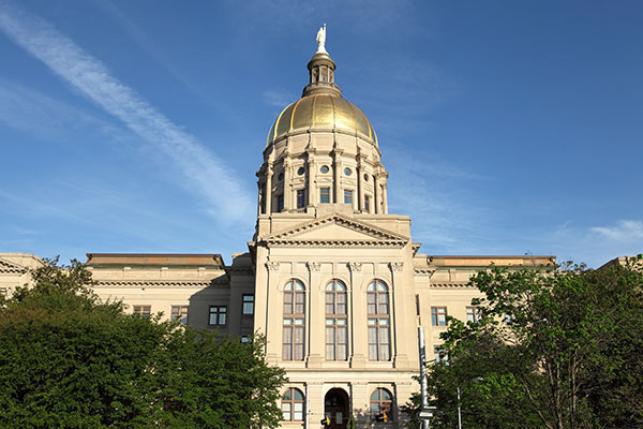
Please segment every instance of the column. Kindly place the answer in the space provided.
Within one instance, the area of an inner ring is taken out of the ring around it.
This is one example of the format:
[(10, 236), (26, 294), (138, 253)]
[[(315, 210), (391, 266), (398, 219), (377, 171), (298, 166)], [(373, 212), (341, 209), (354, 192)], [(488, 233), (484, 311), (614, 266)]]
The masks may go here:
[(374, 209), (373, 213), (378, 214), (380, 213), (380, 197), (381, 199), (380, 193), (379, 178), (377, 174), (376, 173), (373, 177), (374, 185)]
[(416, 336), (410, 332), (403, 332), (403, 328), (415, 328), (414, 324), (409, 325), (407, 322), (408, 318), (405, 309), (404, 301), (407, 297), (403, 279), (403, 272), (404, 262), (391, 262), (389, 265), (391, 272), (392, 286), (391, 301), (391, 333), (392, 359), (394, 367), (399, 368), (407, 368), (409, 365), (406, 343), (404, 339), (410, 335), (417, 341)]
[(275, 363), (281, 360), (283, 327), (282, 314), (283, 310), (282, 295), (278, 289), (280, 278), (280, 263), (268, 260), (264, 263), (267, 271), (267, 286), (266, 290), (267, 294), (265, 316), (265, 333), (267, 341), (266, 350), (266, 358), (268, 362)]
[(351, 368), (364, 368), (368, 357), (368, 340), (366, 292), (361, 289), (362, 277), (361, 272), (362, 268), (362, 264), (357, 262), (353, 262), (348, 264), (350, 272), (349, 299), (349, 321), (350, 343), (350, 364)]
[(316, 172), (316, 162), (315, 157), (316, 149), (312, 148), (307, 151), (307, 164), (306, 166), (307, 182), (306, 186), (308, 195), (307, 196), (307, 206), (311, 207), (317, 205), (316, 196), (316, 184), (314, 179)]
[(305, 428), (317, 428), (321, 426), (320, 422), (323, 417), (324, 410), (323, 383), (307, 383), (306, 390), (306, 423)]
[(364, 205), (364, 197), (363, 182), (362, 162), (363, 158), (359, 151), (356, 158), (357, 164), (356, 170), (357, 178), (357, 195), (356, 195), (358, 206), (357, 205), (358, 211), (362, 212)]
[(308, 262), (308, 283), (307, 287), (308, 299), (307, 335), (308, 339), (307, 368), (320, 368), (325, 355), (325, 308), (323, 299), (325, 295), (320, 288), (320, 268), (321, 264), (317, 262)]
[(292, 168), (290, 154), (286, 154), (283, 163), (283, 171), (284, 177), (283, 181), (284, 189), (284, 210), (288, 211), (294, 208), (293, 199), (292, 176)]
[(273, 164), (270, 160), (267, 164), (266, 173), (266, 195), (263, 196), (266, 200), (266, 212), (269, 216), (272, 212), (271, 208), (272, 204), (272, 182), (273, 168)]
[(343, 150), (335, 148), (333, 152), (333, 158), (334, 172), (333, 170), (334, 178), (333, 188), (334, 190), (334, 198), (333, 203), (343, 203), (342, 187), (340, 182), (341, 180), (342, 168), (341, 155), (343, 154)]

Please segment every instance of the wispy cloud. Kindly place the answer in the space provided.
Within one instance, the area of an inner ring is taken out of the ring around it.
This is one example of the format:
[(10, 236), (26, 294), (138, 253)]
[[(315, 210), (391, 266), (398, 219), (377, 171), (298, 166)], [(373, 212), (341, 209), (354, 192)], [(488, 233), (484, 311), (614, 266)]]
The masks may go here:
[(205, 199), (217, 219), (228, 222), (247, 221), (252, 218), (253, 206), (251, 197), (232, 171), (216, 156), (199, 142), (195, 137), (181, 129), (137, 94), (133, 89), (122, 83), (112, 75), (103, 63), (86, 52), (69, 38), (60, 33), (48, 23), (19, 9), (5, 1), (0, 1), (0, 29), (17, 44), (41, 61), (52, 71), (106, 111), (120, 120), (137, 135), (149, 144), (156, 146), (173, 160), (183, 174), (188, 188), (194, 190)]
[[(53, 98), (33, 89), (0, 78), (0, 123), (10, 127), (46, 140), (62, 141), (71, 138), (77, 138), (81, 133), (84, 137), (89, 132), (106, 137), (113, 141), (124, 141), (131, 137), (130, 133), (126, 130), (92, 114), (60, 100)], [(86, 142), (85, 138), (79, 141)]]
[(619, 242), (628, 243), (638, 242), (641, 246), (641, 250), (643, 250), (643, 221), (629, 220), (620, 220), (615, 225), (595, 227), (591, 228), (592, 232), (607, 239)]
[(283, 108), (292, 102), (295, 98), (293, 94), (289, 92), (285, 91), (275, 90), (267, 90), (262, 93), (263, 100), (267, 105), (276, 107)]

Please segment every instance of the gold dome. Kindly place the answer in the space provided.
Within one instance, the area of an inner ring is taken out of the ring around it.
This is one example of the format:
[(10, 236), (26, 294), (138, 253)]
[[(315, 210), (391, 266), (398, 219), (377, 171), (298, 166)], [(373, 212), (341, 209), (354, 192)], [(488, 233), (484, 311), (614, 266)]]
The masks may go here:
[(268, 145), (288, 135), (304, 133), (310, 131), (332, 131), (359, 136), (370, 141), (377, 146), (377, 137), (365, 114), (356, 106), (340, 96), (326, 93), (307, 95), (286, 107), (280, 114), (270, 130), (267, 140)]

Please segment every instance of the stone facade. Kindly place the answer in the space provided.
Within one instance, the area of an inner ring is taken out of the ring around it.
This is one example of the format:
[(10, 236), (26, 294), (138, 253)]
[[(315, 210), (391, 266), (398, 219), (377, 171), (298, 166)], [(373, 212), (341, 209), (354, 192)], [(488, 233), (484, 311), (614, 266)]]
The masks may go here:
[[(317, 52), (308, 65), (310, 78), (301, 99), (284, 108), (270, 131), (258, 177), (257, 225), (247, 252), (234, 255), (228, 266), (218, 254), (88, 254), (87, 263), (95, 281), (94, 289), (102, 299), (123, 300), (126, 311), (144, 315), (162, 312), (164, 318), (176, 318), (193, 327), (248, 338), (254, 331), (267, 337), (267, 360), (286, 369), (289, 381), (283, 388), (284, 427), (320, 427), (321, 418), (328, 415), (334, 428), (345, 428), (349, 416), (355, 416), (359, 427), (401, 427), (400, 408), (419, 387), (413, 378), (418, 372), (417, 326), (425, 327), (429, 357), (440, 343), (439, 334), (444, 331), (446, 315), (464, 319), (475, 317), (475, 309), (468, 308), (480, 292), (468, 286), (470, 276), (492, 264), (511, 267), (554, 265), (552, 256), (429, 256), (418, 252), (420, 245), (412, 241), (410, 217), (388, 213), (387, 173), (374, 129), (362, 111), (342, 97), (335, 80), (335, 63), (326, 52)], [(15, 286), (29, 282), (28, 269), (38, 266), (39, 259), (30, 255), (0, 254), (0, 290), (10, 294)], [(386, 410), (389, 422), (374, 422), (373, 415)]]

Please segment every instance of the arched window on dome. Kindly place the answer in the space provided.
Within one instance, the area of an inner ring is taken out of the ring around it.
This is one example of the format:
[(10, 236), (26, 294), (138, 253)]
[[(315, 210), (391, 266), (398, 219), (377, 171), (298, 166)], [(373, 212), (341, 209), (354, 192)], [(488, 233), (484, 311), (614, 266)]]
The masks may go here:
[(347, 315), (347, 290), (345, 284), (339, 280), (333, 280), (326, 286), (326, 360), (347, 360), (347, 340), (348, 336)]
[(288, 388), (282, 397), (281, 407), (282, 413), (282, 417), (284, 421), (304, 421), (304, 395), (301, 390), (294, 388)]
[(386, 421), (391, 421), (393, 417), (393, 397), (389, 390), (382, 388), (378, 388), (371, 394), (370, 401), (370, 412), (373, 417), (380, 415), (386, 414)]
[(369, 360), (382, 361), (386, 361), (390, 360), (390, 326), (389, 303), (389, 288), (382, 280), (375, 280), (368, 286), (367, 293), (368, 333), (369, 355)]
[(303, 360), (305, 347), (305, 288), (302, 282), (292, 278), (284, 287), (283, 304), (283, 360)]

